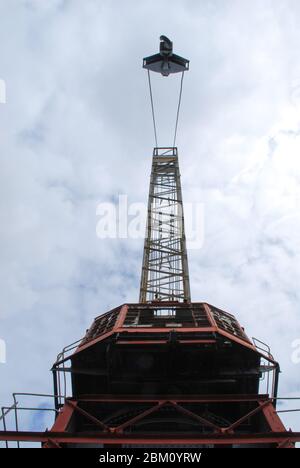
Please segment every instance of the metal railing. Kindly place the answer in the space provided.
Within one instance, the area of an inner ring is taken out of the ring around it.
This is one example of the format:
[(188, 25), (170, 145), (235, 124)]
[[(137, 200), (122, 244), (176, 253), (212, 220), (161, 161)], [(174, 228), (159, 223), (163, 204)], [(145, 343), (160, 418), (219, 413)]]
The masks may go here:
[(270, 348), (267, 344), (256, 338), (252, 336), (252, 340), (255, 347), (260, 353), (262, 357), (261, 358), (260, 368), (262, 376), (260, 380), (260, 393), (264, 393), (269, 394), (271, 398), (276, 399), (277, 393), (278, 382), (279, 366), (275, 361)]
[[(19, 406), (19, 402), (17, 401), (17, 397), (26, 397), (53, 398), (56, 396), (52, 394), (31, 393), (21, 392), (13, 393), (12, 397), (14, 402), (11, 406), (5, 406), (1, 407), (0, 421), (2, 421), (3, 429), (5, 432), (8, 431), (8, 427), (7, 418), (13, 412), (13, 419), (14, 423), (13, 430), (19, 433), (19, 412), (22, 411), (54, 412), (56, 416), (58, 412), (57, 408), (52, 408), (36, 406)], [(20, 448), (20, 442), (16, 441), (17, 448)], [(7, 441), (5, 441), (5, 447), (10, 448)]]
[(66, 397), (67, 397), (68, 389), (69, 387), (71, 391), (71, 381), (67, 382), (67, 369), (65, 365), (66, 363), (71, 357), (75, 348), (76, 350), (78, 346), (82, 341), (84, 339), (82, 338), (63, 348), (63, 349), (58, 355), (56, 361), (52, 367), (54, 388), (54, 405), (57, 410), (61, 407)]

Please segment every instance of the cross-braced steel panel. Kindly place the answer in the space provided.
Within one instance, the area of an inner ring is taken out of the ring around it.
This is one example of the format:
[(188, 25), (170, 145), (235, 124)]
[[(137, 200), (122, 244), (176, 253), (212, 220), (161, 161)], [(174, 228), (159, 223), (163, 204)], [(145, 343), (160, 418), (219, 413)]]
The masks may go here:
[(140, 290), (140, 302), (146, 302), (154, 300), (167, 301), (190, 301), (190, 291), (184, 220), (181, 186), (177, 148), (154, 148), (148, 205), (148, 212)]

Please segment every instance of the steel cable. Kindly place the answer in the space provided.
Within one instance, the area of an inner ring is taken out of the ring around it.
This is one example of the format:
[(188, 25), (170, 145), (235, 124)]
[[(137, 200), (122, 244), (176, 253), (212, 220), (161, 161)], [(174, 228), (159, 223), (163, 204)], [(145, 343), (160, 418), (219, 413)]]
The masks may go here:
[(178, 104), (176, 120), (175, 129), (173, 144), (173, 147), (175, 147), (176, 140), (177, 134), (178, 124), (179, 116), (181, 101), (183, 85), (184, 72), (182, 72), (181, 82), (180, 87), (180, 91)]
[(151, 103), (152, 113), (153, 122), (154, 130), (155, 139), (156, 147), (158, 147), (157, 133), (155, 117), (154, 109), (153, 98), (151, 83), (151, 81), (149, 69), (148, 70), (148, 77), (149, 87)]
[[(158, 146), (157, 130), (156, 123), (153, 96), (152, 89), (150, 73), (149, 69), (147, 70), (148, 74), (148, 78), (150, 97), (151, 104), (152, 116), (154, 130), (155, 142), (157, 148)], [(179, 97), (177, 110), (175, 127), (173, 143), (173, 147), (175, 147), (177, 134), (179, 117), (182, 96), (183, 84), (184, 72), (182, 72), (180, 87)]]

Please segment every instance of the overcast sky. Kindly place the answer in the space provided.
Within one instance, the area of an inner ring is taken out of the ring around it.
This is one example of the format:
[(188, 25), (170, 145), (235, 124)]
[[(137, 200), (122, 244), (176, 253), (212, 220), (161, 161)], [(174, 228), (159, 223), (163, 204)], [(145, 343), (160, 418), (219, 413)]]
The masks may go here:
[[(300, 395), (299, 366), (291, 361), (292, 343), (300, 337), (299, 303), (300, 251), (300, 6), (299, 0), (158, 0), (9, 0), (0, 0), (0, 78), (6, 82), (6, 104), (0, 104), (1, 184), (0, 337), (7, 343), (7, 364), (0, 364), (0, 404), (11, 403), (10, 394), (14, 391), (52, 392), (51, 366), (60, 350), (83, 335), (95, 316), (127, 301), (137, 301), (142, 257), (142, 240), (99, 240), (96, 235), (97, 204), (116, 200), (119, 194), (127, 194), (131, 202), (146, 202), (154, 141), (146, 74), (141, 66), (143, 57), (158, 52), (159, 35), (165, 34), (173, 40), (175, 52), (192, 60), (185, 80), (178, 138), (184, 202), (203, 203), (205, 215), (204, 243), (201, 249), (189, 251), (189, 260), (192, 300), (211, 303), (236, 315), (250, 336), (256, 336), (269, 344), (282, 369), (279, 394), (285, 396)], [(177, 76), (153, 80), (153, 89), (158, 115), (159, 145), (171, 145), (179, 81)], [(297, 412), (283, 418), (287, 425), (297, 429)]]

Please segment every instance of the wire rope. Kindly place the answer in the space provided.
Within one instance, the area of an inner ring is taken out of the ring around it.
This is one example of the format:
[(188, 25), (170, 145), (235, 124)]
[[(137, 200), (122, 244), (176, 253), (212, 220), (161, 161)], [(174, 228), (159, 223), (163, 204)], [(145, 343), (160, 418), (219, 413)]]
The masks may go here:
[[(149, 69), (147, 70), (148, 74), (148, 79), (150, 96), (152, 115), (153, 124), (155, 141), (156, 147), (157, 148), (158, 146), (157, 129), (155, 116), (154, 105), (153, 95), (151, 81), (150, 73)], [(181, 105), (182, 95), (183, 86), (184, 72), (182, 72), (180, 87), (179, 97), (177, 109), (175, 127), (173, 143), (173, 147), (175, 147), (177, 135), (179, 118), (180, 109)]]
[(150, 95), (152, 114), (153, 124), (154, 128), (154, 132), (156, 147), (158, 147), (157, 131), (156, 126), (155, 116), (154, 109), (153, 98), (151, 82), (150, 73), (148, 68), (148, 78)]
[(177, 112), (176, 119), (175, 130), (174, 134), (173, 147), (175, 147), (176, 139), (177, 135), (178, 123), (179, 119), (179, 115), (181, 103), (182, 94), (183, 84), (184, 72), (182, 72), (182, 74), (180, 88), (179, 98)]

